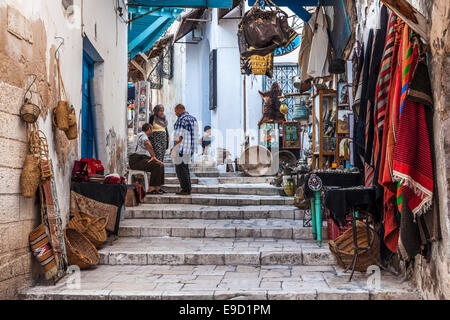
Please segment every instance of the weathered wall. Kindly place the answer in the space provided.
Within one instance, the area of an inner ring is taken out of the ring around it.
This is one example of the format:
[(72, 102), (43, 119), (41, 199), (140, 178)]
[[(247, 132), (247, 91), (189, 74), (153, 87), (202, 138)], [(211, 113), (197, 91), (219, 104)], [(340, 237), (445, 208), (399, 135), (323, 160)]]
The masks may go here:
[(429, 299), (450, 299), (450, 276), (449, 272), (450, 246), (449, 234), (450, 226), (449, 200), (450, 192), (450, 120), (446, 119), (450, 114), (450, 3), (446, 0), (436, 0), (417, 7), (424, 9), (431, 22), (430, 40), (431, 52), (429, 56), (434, 100), (434, 134), (437, 165), (438, 171), (436, 177), (438, 182), (440, 222), (443, 240), (432, 245), (431, 262), (427, 263), (420, 255), (416, 257), (414, 272), (414, 279), (424, 298)]
[[(60, 50), (61, 60), (61, 70), (69, 101), (75, 106), (78, 119), (81, 111), (82, 99), (81, 92), (83, 41), (81, 34), (81, 0), (74, 0), (75, 10), (72, 14), (65, 8), (60, 0), (0, 0), (0, 205), (0, 298), (13, 298), (21, 287), (28, 286), (40, 278), (41, 271), (40, 267), (31, 255), (28, 244), (28, 234), (38, 223), (38, 215), (34, 199), (26, 200), (21, 196), (20, 181), (21, 170), (27, 150), (27, 141), (25, 124), (19, 119), (19, 110), (23, 101), (24, 90), (30, 83), (29, 72), (38, 76), (33, 89), (33, 100), (43, 109), (38, 125), (48, 138), (50, 156), (53, 163), (59, 203), (64, 225), (69, 215), (70, 175), (74, 160), (80, 158), (80, 139), (71, 142), (67, 140), (64, 133), (53, 129), (49, 113), (57, 105), (57, 85), (55, 51), (60, 42), (55, 37), (62, 37), (66, 40)], [(114, 128), (116, 135), (116, 149), (115, 162), (108, 158), (104, 166), (114, 171), (120, 171), (122, 166), (121, 151), (126, 134), (124, 118), (125, 113), (127, 64), (126, 27), (117, 19), (117, 32), (118, 44), (115, 43), (116, 33), (111, 32), (116, 27), (115, 0), (90, 1), (89, 14), (84, 14), (84, 22), (87, 34), (105, 60), (103, 86), (105, 87), (103, 101), (107, 102), (108, 114), (102, 123), (106, 129)], [(97, 26), (97, 39), (92, 35), (95, 22)], [(99, 139), (106, 140), (108, 132), (103, 132)]]
[[(450, 215), (448, 206), (450, 193), (450, 120), (446, 120), (445, 110), (450, 117), (449, 89), (450, 71), (449, 57), (450, 51), (450, 3), (446, 0), (427, 1), (423, 0), (410, 0), (409, 3), (430, 21), (430, 41), (431, 51), (429, 55), (430, 69), (434, 99), (434, 142), (436, 154), (437, 170), (436, 178), (438, 183), (439, 208), (434, 209), (439, 211), (442, 235), (443, 240), (433, 243), (430, 262), (428, 263), (421, 255), (417, 255), (415, 260), (412, 280), (420, 291), (424, 299), (449, 299), (450, 293), (449, 260), (450, 256), (449, 223)], [(357, 39), (363, 39), (367, 41), (368, 30), (376, 27), (377, 20), (375, 19), (379, 2), (375, 0), (356, 0), (356, 6), (359, 19), (357, 33)]]

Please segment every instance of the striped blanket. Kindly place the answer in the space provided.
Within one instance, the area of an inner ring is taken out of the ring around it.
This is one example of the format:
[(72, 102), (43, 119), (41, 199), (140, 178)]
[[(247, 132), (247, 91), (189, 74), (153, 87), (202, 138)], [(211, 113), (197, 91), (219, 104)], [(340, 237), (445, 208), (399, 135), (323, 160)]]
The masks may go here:
[(401, 181), (402, 190), (407, 200), (409, 207), (415, 216), (425, 213), (432, 206), (433, 188), (433, 173), (431, 148), (429, 130), (426, 119), (426, 107), (432, 107), (431, 88), (427, 67), (423, 60), (417, 63), (418, 45), (406, 46), (404, 53), (402, 69), (403, 73), (401, 106), (398, 130), (396, 132), (396, 139), (394, 156), (393, 171), (394, 178)]

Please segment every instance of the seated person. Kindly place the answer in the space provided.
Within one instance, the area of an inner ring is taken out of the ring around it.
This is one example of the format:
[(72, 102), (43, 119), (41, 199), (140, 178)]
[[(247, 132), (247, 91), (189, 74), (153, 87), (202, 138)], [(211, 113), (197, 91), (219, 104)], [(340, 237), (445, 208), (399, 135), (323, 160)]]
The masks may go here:
[(160, 194), (167, 193), (160, 188), (164, 183), (164, 164), (156, 158), (154, 151), (149, 139), (152, 133), (152, 126), (147, 123), (142, 126), (142, 132), (137, 135), (137, 141), (134, 149), (134, 153), (130, 154), (129, 159), (129, 163), (130, 169), (148, 172), (151, 173), (149, 190), (147, 190), (147, 194)]
[(199, 142), (201, 143), (203, 151), (202, 155), (207, 155), (208, 153), (208, 149), (211, 144), (211, 128), (210, 126), (206, 126), (204, 129), (205, 134), (202, 136)]

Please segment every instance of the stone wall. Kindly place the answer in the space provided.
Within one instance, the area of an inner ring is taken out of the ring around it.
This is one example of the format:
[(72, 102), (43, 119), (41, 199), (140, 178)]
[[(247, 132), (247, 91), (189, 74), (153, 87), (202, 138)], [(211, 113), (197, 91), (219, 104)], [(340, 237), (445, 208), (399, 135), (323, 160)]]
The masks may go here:
[[(58, 101), (55, 52), (61, 41), (55, 37), (64, 37), (64, 45), (60, 46), (61, 71), (68, 98), (75, 108), (79, 124), (81, 126), (82, 91), (83, 36), (88, 38), (104, 60), (96, 70), (94, 75), (103, 86), (101, 91), (95, 96), (103, 105), (96, 104), (97, 111), (105, 114), (97, 124), (104, 130), (99, 132), (97, 137), (106, 147), (101, 151), (106, 172), (117, 172), (123, 176), (125, 169), (127, 70), (127, 27), (117, 16), (115, 10), (116, 0), (84, 1), (84, 12), (80, 12), (81, 0), (66, 1), (60, 0), (0, 0), (0, 276), (0, 300), (15, 298), (19, 289), (33, 284), (42, 278), (42, 270), (31, 254), (28, 243), (28, 235), (40, 222), (36, 199), (25, 200), (21, 195), (20, 178), (27, 149), (26, 126), (19, 116), (25, 90), (31, 83), (29, 74), (36, 74), (36, 81), (32, 88), (33, 100), (42, 110), (38, 123), (48, 140), (50, 157), (53, 164), (59, 206), (64, 226), (69, 216), (71, 171), (75, 160), (80, 159), (81, 139), (69, 141), (63, 132), (52, 127), (50, 112)], [(81, 15), (83, 15), (84, 29), (81, 33)]]
[(434, 132), (437, 167), (438, 192), (440, 220), (442, 235), (442, 240), (433, 244), (430, 263), (426, 262), (420, 255), (416, 257), (414, 269), (414, 281), (425, 299), (450, 299), (450, 277), (449, 273), (450, 251), (450, 241), (449, 237), (450, 223), (449, 201), (450, 195), (450, 80), (450, 3), (446, 0), (427, 1), (425, 7), (431, 22), (430, 41), (431, 53), (429, 57), (435, 110), (434, 119)]

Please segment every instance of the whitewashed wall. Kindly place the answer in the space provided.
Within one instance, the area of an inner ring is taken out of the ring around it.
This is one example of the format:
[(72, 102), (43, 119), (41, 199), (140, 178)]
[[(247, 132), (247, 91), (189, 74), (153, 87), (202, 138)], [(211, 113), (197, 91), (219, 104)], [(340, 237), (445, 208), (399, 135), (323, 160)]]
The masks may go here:
[[(127, 49), (127, 27), (116, 15), (115, 8), (116, 0), (99, 0), (95, 1), (75, 0), (73, 14), (69, 14), (62, 4), (62, 0), (0, 0), (0, 62), (1, 68), (0, 87), (0, 161), (4, 167), (0, 168), (0, 207), (0, 270), (12, 270), (5, 279), (5, 274), (0, 272), (0, 297), (13, 297), (21, 286), (30, 285), (36, 274), (32, 274), (32, 258), (28, 248), (28, 234), (37, 225), (38, 217), (33, 200), (26, 200), (21, 197), (20, 179), (23, 163), (27, 150), (27, 141), (24, 124), (20, 119), (18, 114), (28, 80), (27, 73), (37, 73), (39, 78), (39, 89), (48, 93), (43, 102), (39, 100), (35, 101), (45, 110), (39, 120), (39, 127), (47, 137), (50, 154), (53, 164), (59, 204), (64, 225), (69, 215), (70, 189), (70, 178), (74, 161), (81, 156), (81, 131), (77, 140), (70, 143), (62, 132), (52, 129), (50, 112), (56, 105), (56, 64), (53, 54), (60, 41), (54, 37), (64, 37), (64, 43), (60, 51), (62, 76), (70, 103), (74, 105), (79, 123), (82, 104), (82, 79), (83, 41), (81, 29), (81, 7), (84, 6), (84, 31), (105, 62), (96, 66), (95, 75), (97, 80), (96, 95), (101, 103), (97, 108), (102, 120), (97, 126), (102, 129), (98, 133), (101, 156), (106, 172), (123, 172), (123, 160), (125, 156), (126, 140)], [(15, 25), (16, 35), (7, 30), (7, 24)], [(106, 139), (110, 131), (116, 133), (108, 137), (116, 136), (107, 145)], [(97, 36), (94, 35), (96, 24)]]

